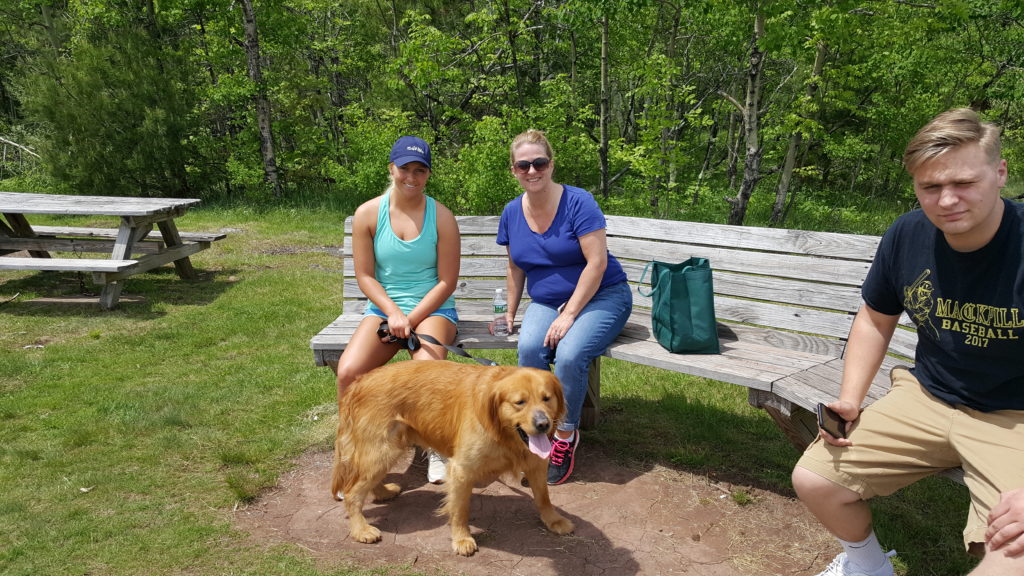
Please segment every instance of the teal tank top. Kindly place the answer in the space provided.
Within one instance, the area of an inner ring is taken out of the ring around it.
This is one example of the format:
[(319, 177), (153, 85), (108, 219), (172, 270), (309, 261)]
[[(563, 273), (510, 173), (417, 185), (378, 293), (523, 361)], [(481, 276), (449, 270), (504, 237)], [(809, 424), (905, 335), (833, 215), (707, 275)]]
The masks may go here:
[[(389, 296), (404, 313), (408, 314), (439, 281), (437, 269), (437, 233), (435, 200), (427, 195), (423, 224), (420, 235), (411, 241), (402, 240), (394, 234), (389, 218), (390, 192), (383, 195), (379, 204), (377, 225), (374, 240), (375, 275)], [(439, 308), (455, 308), (454, 296), (450, 296)], [(373, 302), (368, 301), (368, 310), (383, 313)]]

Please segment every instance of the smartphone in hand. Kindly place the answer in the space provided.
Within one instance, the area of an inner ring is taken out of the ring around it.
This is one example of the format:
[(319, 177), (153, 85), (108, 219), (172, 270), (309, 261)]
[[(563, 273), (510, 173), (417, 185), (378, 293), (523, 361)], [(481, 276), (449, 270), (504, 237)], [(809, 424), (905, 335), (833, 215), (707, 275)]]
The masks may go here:
[(847, 421), (842, 418), (835, 412), (829, 408), (823, 403), (817, 403), (817, 422), (819, 427), (831, 435), (836, 438), (846, 438), (847, 425)]

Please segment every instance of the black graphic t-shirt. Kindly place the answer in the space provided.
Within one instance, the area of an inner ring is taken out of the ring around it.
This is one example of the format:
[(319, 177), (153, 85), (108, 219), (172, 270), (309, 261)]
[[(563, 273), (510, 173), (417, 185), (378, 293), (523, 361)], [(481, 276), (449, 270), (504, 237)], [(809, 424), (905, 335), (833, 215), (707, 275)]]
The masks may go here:
[(948, 245), (942, 233), (929, 222), (921, 209), (902, 215), (884, 235), (862, 289), (862, 297), (871, 308), (885, 314), (895, 315), (905, 311), (917, 326), (918, 342), (913, 373), (933, 395), (953, 405), (963, 405), (983, 411), (1024, 408), (1024, 243), (1024, 205), (1004, 199), (1005, 209), (1000, 228), (991, 242), (977, 251), (966, 253), (957, 252)]

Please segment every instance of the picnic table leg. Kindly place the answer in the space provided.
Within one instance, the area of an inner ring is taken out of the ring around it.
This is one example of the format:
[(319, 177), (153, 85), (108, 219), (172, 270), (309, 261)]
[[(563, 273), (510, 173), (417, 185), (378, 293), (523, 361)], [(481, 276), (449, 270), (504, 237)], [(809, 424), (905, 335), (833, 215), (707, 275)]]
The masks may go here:
[[(9, 224), (0, 221), (0, 235), (7, 236), (13, 238), (34, 238), (36, 235), (24, 215), (19, 213), (5, 213), (4, 216)], [(49, 251), (39, 250), (30, 250), (29, 253), (32, 257), (41, 258), (51, 258)], [(13, 251), (5, 251), (2, 253), (10, 253)]]
[[(152, 222), (139, 223), (130, 218), (124, 217), (120, 226), (111, 256), (114, 260), (126, 260), (131, 259), (134, 245), (146, 237), (152, 229)], [(121, 280), (115, 280), (104, 283), (100, 297), (100, 303), (101, 307), (108, 310), (113, 308), (117, 305), (122, 288)]]
[[(161, 232), (167, 248), (177, 247), (182, 245), (182, 241), (173, 220), (168, 219), (156, 222)], [(174, 261), (176, 271), (180, 278), (185, 279), (196, 279), (196, 274), (188, 256)]]
[(103, 309), (109, 310), (114, 308), (117, 304), (121, 292), (122, 286), (120, 281), (115, 281), (104, 284), (100, 296), (100, 304)]

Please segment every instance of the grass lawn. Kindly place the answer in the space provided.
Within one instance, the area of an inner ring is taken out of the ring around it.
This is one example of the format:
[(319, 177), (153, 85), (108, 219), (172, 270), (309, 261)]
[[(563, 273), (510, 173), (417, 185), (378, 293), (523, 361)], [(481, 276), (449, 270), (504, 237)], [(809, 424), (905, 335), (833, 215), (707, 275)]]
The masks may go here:
[[(356, 566), (320, 567), (299, 547), (256, 545), (232, 527), (232, 510), (274, 484), (296, 455), (312, 447), (327, 447), (334, 438), (321, 417), (334, 409), (334, 385), (329, 369), (314, 367), (307, 340), (337, 315), (341, 300), (340, 261), (331, 251), (341, 244), (342, 212), (309, 208), (268, 210), (199, 208), (178, 221), (181, 230), (228, 231), (227, 239), (192, 257), (201, 280), (182, 282), (169, 266), (126, 280), (124, 295), (144, 297), (106, 312), (91, 304), (45, 304), (30, 299), (99, 291), (89, 280), (72, 273), (5, 272), (0, 277), (0, 441), (0, 575), (251, 574), (364, 574)], [(603, 361), (603, 424), (586, 439), (624, 460), (637, 459), (790, 494), (789, 473), (798, 456), (766, 414), (747, 406), (743, 388), (607, 360)], [(941, 575), (963, 574), (971, 565), (961, 549), (959, 534), (967, 503), (966, 490), (943, 480), (928, 481), (875, 503), (882, 541), (900, 551), (901, 572)], [(111, 225), (109, 221), (51, 217), (45, 223)], [(513, 352), (487, 354), (504, 364), (514, 362)], [(399, 565), (390, 574), (415, 573)]]

